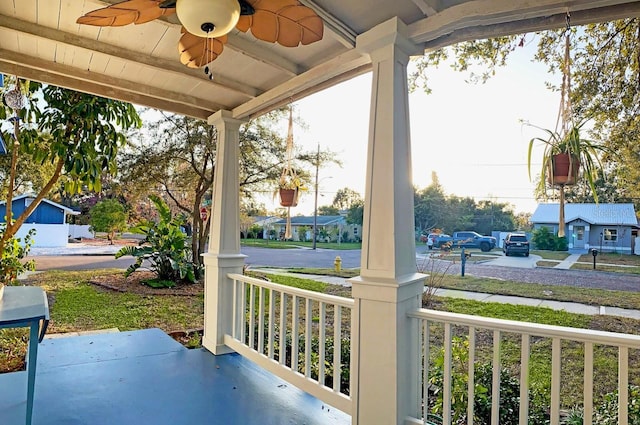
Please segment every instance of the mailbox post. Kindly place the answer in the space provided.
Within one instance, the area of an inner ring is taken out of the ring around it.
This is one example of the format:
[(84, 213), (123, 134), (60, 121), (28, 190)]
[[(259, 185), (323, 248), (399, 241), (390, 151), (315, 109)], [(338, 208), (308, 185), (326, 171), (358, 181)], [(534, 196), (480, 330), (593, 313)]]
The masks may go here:
[(471, 257), (471, 253), (466, 253), (464, 247), (462, 247), (461, 250), (461, 276), (464, 277), (465, 275), (465, 266), (467, 258)]
[(596, 267), (596, 258), (598, 254), (598, 250), (594, 248), (590, 250), (592, 251), (591, 252), (593, 257), (593, 268), (595, 271)]

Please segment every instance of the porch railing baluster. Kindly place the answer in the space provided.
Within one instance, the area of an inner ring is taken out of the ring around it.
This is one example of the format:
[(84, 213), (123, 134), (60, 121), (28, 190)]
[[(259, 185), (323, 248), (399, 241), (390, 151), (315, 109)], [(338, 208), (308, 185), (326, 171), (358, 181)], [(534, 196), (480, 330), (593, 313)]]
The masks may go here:
[(451, 402), (452, 384), (451, 374), (452, 366), (451, 364), (452, 360), (451, 349), (452, 351), (452, 332), (450, 323), (445, 323), (444, 332), (444, 355), (443, 378), (443, 419), (445, 424), (451, 424), (452, 422)]
[(249, 297), (249, 331), (248, 346), (255, 349), (255, 290), (255, 286), (250, 284)]
[(589, 342), (584, 342), (584, 384), (583, 394), (584, 401), (583, 406), (583, 425), (592, 425), (593, 411), (593, 343)]
[(248, 335), (246, 331), (247, 323), (247, 318), (246, 314), (247, 306), (248, 299), (247, 298), (248, 285), (243, 282), (242, 284), (240, 296), (241, 296), (241, 301), (242, 309), (240, 312), (240, 337), (242, 341), (246, 344), (248, 343)]
[(618, 404), (618, 425), (628, 425), (628, 374), (629, 370), (628, 365), (629, 355), (627, 347), (622, 346), (619, 347), (618, 362), (618, 387), (619, 391)]
[(286, 364), (286, 350), (287, 320), (287, 296), (285, 292), (280, 292), (280, 320), (279, 343), (279, 362), (282, 366)]
[(560, 396), (561, 374), (561, 338), (555, 337), (552, 341), (552, 354), (551, 397), (551, 402), (550, 421), (551, 425), (559, 425), (560, 421)]
[(265, 288), (258, 288), (259, 292), (258, 321), (258, 346), (257, 351), (264, 354), (264, 323), (265, 325), (264, 318), (265, 311), (264, 298), (264, 294)]
[(320, 300), (319, 305), (319, 348), (318, 363), (319, 361), (318, 370), (318, 382), (322, 385), (324, 385), (326, 376), (325, 370), (326, 352), (326, 304)]
[[(469, 344), (468, 367), (468, 377), (467, 400), (474, 400), (475, 396), (475, 327), (469, 327)], [(474, 417), (474, 403), (468, 403), (467, 410), (467, 425), (473, 425)]]
[(269, 289), (269, 302), (268, 325), (268, 356), (270, 359), (274, 359), (275, 331), (275, 300), (276, 302), (275, 292), (273, 289)]
[(304, 334), (305, 348), (304, 373), (305, 377), (310, 378), (311, 376), (311, 354), (312, 332), (312, 301), (308, 297), (305, 301), (305, 336)]
[(233, 280), (233, 298), (234, 302), (232, 308), (232, 334), (234, 338), (238, 338), (239, 332), (238, 333), (239, 320), (239, 316), (241, 311), (243, 310), (240, 303), (238, 302), (239, 298), (239, 286), (243, 284), (237, 280)]
[(430, 334), (429, 321), (424, 319), (423, 324), (423, 330), (422, 334), (423, 348), (423, 396), (422, 409), (418, 409), (418, 411), (422, 411), (423, 418), (426, 418), (429, 412), (429, 376), (430, 354)]
[(333, 343), (334, 347), (333, 370), (333, 390), (336, 392), (340, 392), (341, 384), (341, 373), (342, 369), (341, 364), (342, 341), (341, 332), (341, 325), (342, 321), (341, 316), (341, 307), (335, 304), (334, 309), (334, 339)]
[(523, 333), (521, 337), (520, 376), (520, 399), (521, 401), (519, 411), (519, 425), (528, 425), (529, 405), (529, 367), (530, 345), (530, 336)]
[(298, 371), (299, 359), (299, 299), (295, 294), (292, 298), (292, 304), (291, 335), (291, 367), (293, 371)]
[(491, 425), (499, 425), (500, 389), (501, 360), (500, 356), (501, 334), (499, 330), (494, 330), (493, 335), (493, 348), (492, 371), (492, 387)]

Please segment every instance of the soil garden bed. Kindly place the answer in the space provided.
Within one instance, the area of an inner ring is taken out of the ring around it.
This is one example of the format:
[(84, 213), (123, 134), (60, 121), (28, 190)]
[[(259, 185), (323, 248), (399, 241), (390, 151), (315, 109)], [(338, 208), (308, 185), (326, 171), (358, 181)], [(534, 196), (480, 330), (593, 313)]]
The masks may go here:
[(144, 282), (152, 280), (156, 278), (156, 274), (149, 271), (136, 271), (128, 277), (124, 277), (124, 272), (120, 275), (115, 275), (97, 276), (89, 280), (89, 283), (104, 289), (125, 293), (132, 293), (144, 295), (160, 295), (183, 296), (192, 296), (202, 294), (204, 289), (203, 282), (191, 283), (181, 283), (172, 288), (153, 288), (145, 284)]

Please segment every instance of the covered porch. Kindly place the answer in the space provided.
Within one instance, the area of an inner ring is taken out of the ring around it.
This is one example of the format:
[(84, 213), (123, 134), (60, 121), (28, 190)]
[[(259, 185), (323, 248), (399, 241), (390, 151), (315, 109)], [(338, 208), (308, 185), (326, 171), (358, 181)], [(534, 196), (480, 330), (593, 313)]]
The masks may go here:
[[(584, 345), (584, 411), (589, 411), (593, 393), (589, 378), (593, 344), (613, 346), (618, 355), (619, 424), (627, 424), (629, 351), (639, 348), (638, 338), (447, 314), (441, 315), (420, 308), (424, 277), (416, 268), (408, 103), (407, 66), (410, 57), (457, 42), (564, 26), (567, 10), (574, 25), (640, 15), (640, 2), (619, 0), (556, 1), (462, 0), (341, 1), (337, 0), (303, 0), (323, 18), (326, 34), (319, 43), (293, 49), (254, 43), (248, 34), (232, 32), (227, 52), (212, 64), (213, 79), (172, 62), (180, 25), (159, 19), (139, 26), (93, 31), (74, 24), (77, 17), (104, 4), (91, 0), (72, 2), (41, 0), (20, 1), (0, 0), (0, 72), (202, 118), (218, 129), (218, 146), (209, 250), (204, 259), (206, 265), (204, 345), (209, 352), (169, 353), (138, 357), (134, 368), (156, 367), (150, 389), (158, 376), (173, 374), (157, 359), (189, 356), (189, 385), (200, 386), (230, 365), (239, 364), (229, 382), (242, 378), (245, 365), (254, 377), (262, 373), (235, 352), (292, 385), (317, 398), (306, 403), (307, 395), (291, 395), (276, 407), (280, 412), (276, 423), (336, 423), (324, 414), (325, 403), (349, 416), (351, 424), (380, 425), (423, 423), (428, 400), (425, 382), (429, 375), (433, 321), (441, 328), (446, 372), (451, 370), (453, 328), (463, 327), (471, 342), (478, 327), (493, 334), (492, 424), (498, 424), (500, 352), (502, 333), (518, 334), (522, 359), (521, 391), (527, 391), (530, 337), (550, 338), (552, 347), (551, 424), (560, 424), (561, 343), (567, 339)], [(353, 299), (328, 297), (253, 280), (241, 275), (245, 257), (240, 253), (239, 222), (238, 129), (246, 120), (365, 72), (372, 72), (372, 83), (361, 265), (361, 275), (351, 280)], [(264, 415), (254, 422), (251, 406), (262, 403), (259, 387), (246, 397), (230, 400), (222, 410), (241, 409), (243, 413), (219, 412), (205, 398), (189, 399), (169, 413), (165, 404), (157, 408), (167, 418), (190, 409), (213, 420), (219, 416), (243, 419), (221, 423), (264, 423)], [(58, 393), (41, 395), (46, 402), (39, 405), (37, 392), (45, 390), (48, 373), (42, 371), (37, 385), (34, 421), (46, 420), (48, 405), (68, 402)], [(143, 422), (150, 405), (127, 398), (128, 413)], [(444, 380), (444, 422), (451, 423), (449, 381)], [(522, 403), (518, 413), (520, 425), (528, 424), (528, 403)], [(203, 391), (210, 397), (222, 394), (214, 387)], [(112, 388), (101, 388), (100, 393), (115, 395)], [(157, 39), (172, 38), (171, 47)], [(341, 378), (346, 370), (348, 378), (345, 389)], [(57, 375), (61, 383), (68, 376)], [(142, 385), (145, 375), (137, 377)]]

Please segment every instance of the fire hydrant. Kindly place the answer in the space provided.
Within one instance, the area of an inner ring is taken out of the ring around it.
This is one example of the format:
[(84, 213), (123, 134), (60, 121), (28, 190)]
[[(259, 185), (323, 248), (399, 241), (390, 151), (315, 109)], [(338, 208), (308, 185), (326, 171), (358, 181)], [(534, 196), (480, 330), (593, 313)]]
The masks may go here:
[(342, 261), (340, 256), (336, 256), (335, 260), (334, 261), (334, 268), (337, 272), (341, 271), (341, 263)]

